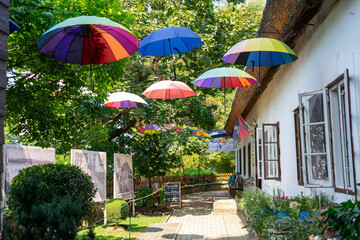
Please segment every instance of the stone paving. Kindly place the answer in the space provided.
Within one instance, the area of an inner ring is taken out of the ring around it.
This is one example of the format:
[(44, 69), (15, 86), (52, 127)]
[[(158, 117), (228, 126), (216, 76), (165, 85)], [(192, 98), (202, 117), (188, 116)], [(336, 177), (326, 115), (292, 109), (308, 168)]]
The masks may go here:
[[(183, 209), (178, 208), (174, 210), (172, 214), (168, 219), (166, 223), (150, 225), (143, 233), (138, 236), (137, 240), (166, 240), (170, 239), (179, 240), (195, 240), (199, 239), (206, 240), (243, 240), (248, 239), (248, 233), (246, 229), (243, 229), (244, 224), (236, 213), (236, 203), (230, 196), (227, 191), (215, 191), (185, 196), (183, 199)], [(155, 229), (157, 231), (151, 231)]]

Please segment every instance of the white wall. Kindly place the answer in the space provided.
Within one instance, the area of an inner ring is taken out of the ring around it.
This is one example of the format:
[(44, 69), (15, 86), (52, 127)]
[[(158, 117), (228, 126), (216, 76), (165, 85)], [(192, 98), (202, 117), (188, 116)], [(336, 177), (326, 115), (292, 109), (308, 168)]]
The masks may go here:
[[(279, 187), (284, 190), (286, 195), (292, 196), (302, 193), (309, 194), (311, 190), (298, 185), (297, 180), (295, 137), (293, 110), (299, 106), (298, 99), (298, 94), (323, 89), (326, 85), (334, 80), (348, 68), (350, 76), (350, 84), (354, 154), (357, 177), (357, 182), (360, 182), (360, 149), (359, 145), (360, 129), (360, 68), (360, 1), (356, 0), (338, 1), (324, 22), (319, 26), (308, 26), (304, 35), (299, 38), (294, 49), (299, 59), (291, 64), (282, 65), (246, 119), (247, 123), (255, 120), (260, 127), (264, 123), (274, 123), (279, 122), (280, 136), (281, 182), (272, 180), (263, 181), (263, 189), (267, 192), (272, 193), (274, 188)], [(343, 194), (334, 193), (333, 189), (325, 190), (336, 197), (335, 201), (344, 201), (347, 197)]]

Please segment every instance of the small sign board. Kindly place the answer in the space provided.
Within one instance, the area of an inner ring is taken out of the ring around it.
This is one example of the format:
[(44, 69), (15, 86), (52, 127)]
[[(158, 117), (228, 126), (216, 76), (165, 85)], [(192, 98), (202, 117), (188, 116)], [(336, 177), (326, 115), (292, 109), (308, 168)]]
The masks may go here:
[(165, 194), (166, 202), (180, 202), (180, 207), (182, 207), (181, 189), (181, 183), (179, 182), (174, 182), (172, 183), (167, 183), (165, 186)]

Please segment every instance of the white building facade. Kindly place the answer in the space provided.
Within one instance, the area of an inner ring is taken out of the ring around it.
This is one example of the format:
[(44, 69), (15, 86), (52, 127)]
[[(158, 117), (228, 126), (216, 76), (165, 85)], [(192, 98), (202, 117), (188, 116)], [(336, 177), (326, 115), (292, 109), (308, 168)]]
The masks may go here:
[[(302, 192), (307, 195), (321, 191), (334, 196), (336, 202), (346, 201), (360, 191), (360, 187), (356, 188), (356, 183), (360, 183), (360, 30), (360, 0), (346, 0), (335, 3), (328, 11), (325, 18), (318, 24), (306, 26), (293, 49), (299, 58), (295, 62), (281, 66), (245, 119), (249, 123), (254, 127), (254, 131), (235, 150), (236, 166), (235, 172), (247, 177), (254, 177), (264, 191), (272, 194), (274, 189), (280, 188), (289, 196), (297, 195)], [(326, 0), (323, 5), (326, 9)]]

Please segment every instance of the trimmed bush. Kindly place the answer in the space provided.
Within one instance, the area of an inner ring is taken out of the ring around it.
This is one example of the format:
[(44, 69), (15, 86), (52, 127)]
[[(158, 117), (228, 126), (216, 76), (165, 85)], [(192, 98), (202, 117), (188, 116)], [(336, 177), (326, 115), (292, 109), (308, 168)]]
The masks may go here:
[(106, 203), (107, 219), (110, 223), (111, 222), (115, 224), (115, 226), (119, 226), (122, 220), (124, 220), (128, 217), (129, 213), (129, 206), (124, 199), (113, 199)]
[[(7, 203), (11, 211), (23, 211), (35, 204), (42, 203), (49, 203), (58, 201), (69, 194), (70, 199), (74, 201), (76, 200), (82, 203), (82, 214), (86, 214), (92, 202), (93, 197), (95, 196), (96, 190), (94, 183), (92, 181), (90, 176), (85, 173), (79, 168), (77, 166), (56, 164), (46, 164), (42, 165), (37, 165), (21, 170), (18, 175), (14, 177), (9, 188)], [(32, 184), (29, 182), (25, 183), (24, 178), (26, 177), (30, 177), (40, 184), (39, 189), (35, 190), (29, 186), (25, 186), (25, 184)], [(17, 194), (22, 188), (26, 191), (25, 195)]]
[[(136, 201), (136, 206), (139, 207), (151, 207), (155, 206), (156, 199), (156, 195), (155, 194), (146, 198)], [(141, 198), (149, 195), (153, 193), (153, 189), (151, 188), (140, 188), (136, 193), (136, 199), (140, 199)]]
[(81, 221), (88, 212), (95, 194), (96, 189), (90, 177), (77, 167), (69, 165), (63, 165), (48, 164), (44, 165), (37, 165), (21, 170), (17, 176), (12, 181), (9, 190), (7, 203), (14, 219), (17, 225), (17, 233), (12, 236), (6, 235), (6, 225), (4, 229), (4, 239), (20, 239), (24, 240), (29, 239), (45, 240), (49, 239), (74, 239), (75, 237), (77, 228), (81, 225)]

